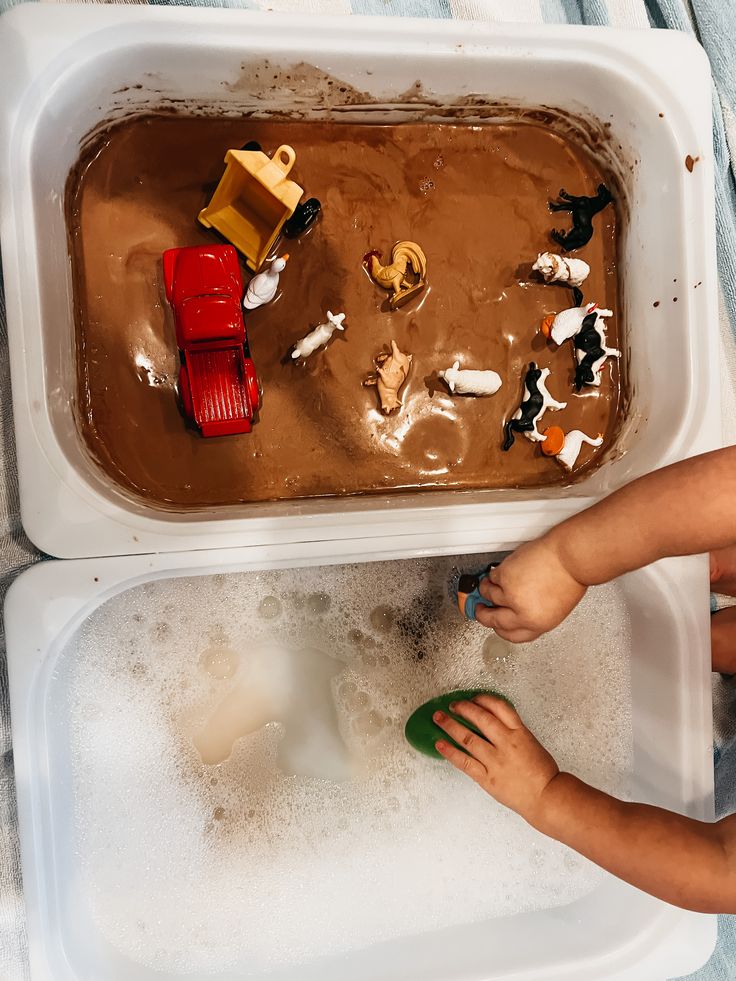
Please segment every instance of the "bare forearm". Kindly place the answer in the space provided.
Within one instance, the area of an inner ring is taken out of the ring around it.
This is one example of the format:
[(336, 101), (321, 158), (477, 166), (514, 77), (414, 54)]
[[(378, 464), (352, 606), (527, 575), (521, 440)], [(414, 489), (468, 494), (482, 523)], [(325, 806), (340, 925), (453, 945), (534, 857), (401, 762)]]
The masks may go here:
[(733, 860), (733, 850), (726, 842), (735, 835), (730, 819), (716, 824), (703, 823), (652, 806), (623, 802), (593, 788), (567, 773), (561, 773), (551, 781), (544, 794), (542, 808), (533, 823), (537, 829), (569, 846), (618, 877), (670, 903), (702, 912), (736, 912), (736, 864)]
[(666, 556), (694, 554), (710, 551), (736, 543), (736, 446), (693, 458), (652, 473), (633, 482), (592, 507), (557, 526), (548, 535), (572, 576), (584, 586), (599, 584)]

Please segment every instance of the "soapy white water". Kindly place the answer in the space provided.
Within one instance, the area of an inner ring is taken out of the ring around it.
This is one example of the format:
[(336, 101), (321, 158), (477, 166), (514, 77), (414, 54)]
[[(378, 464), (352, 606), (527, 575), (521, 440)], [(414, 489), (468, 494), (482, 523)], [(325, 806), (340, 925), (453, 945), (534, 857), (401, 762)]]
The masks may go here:
[(593, 589), (565, 625), (531, 645), (511, 646), (477, 624), (465, 623), (446, 595), (445, 584), (455, 564), (470, 572), (484, 564), (472, 556), (153, 581), (115, 597), (91, 616), (59, 660), (68, 693), (75, 804), (75, 846), (92, 915), (103, 936), (125, 955), (150, 968), (180, 974), (238, 970), (243, 976), (438, 928), (567, 903), (593, 890), (603, 873), (573, 853), (533, 831), (447, 764), (420, 756), (405, 743), (402, 726), (411, 710), (428, 698), (455, 687), (490, 686), (509, 694), (525, 720), (564, 767), (614, 793), (624, 793), (632, 756), (629, 634), (624, 604), (615, 585)]

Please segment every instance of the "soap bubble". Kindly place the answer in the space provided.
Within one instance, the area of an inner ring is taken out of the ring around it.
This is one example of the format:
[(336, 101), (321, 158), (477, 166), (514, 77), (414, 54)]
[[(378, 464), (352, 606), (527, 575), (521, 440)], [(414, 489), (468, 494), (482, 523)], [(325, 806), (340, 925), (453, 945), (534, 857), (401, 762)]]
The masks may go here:
[[(64, 695), (69, 728), (77, 873), (97, 929), (116, 950), (147, 970), (176, 973), (265, 973), (418, 933), (570, 902), (591, 892), (603, 876), (594, 866), (533, 830), (445, 764), (416, 754), (402, 737), (406, 718), (425, 699), (456, 687), (498, 687), (516, 703), (525, 721), (563, 766), (610, 792), (625, 796), (632, 758), (629, 628), (621, 593), (615, 585), (591, 589), (567, 622), (532, 644), (511, 646), (477, 624), (464, 621), (444, 593), (451, 568), (480, 569), (483, 559), (470, 556), (156, 580), (121, 593), (92, 614), (59, 659), (54, 691)], [(345, 899), (360, 889), (360, 909)], [(457, 869), (463, 869), (463, 890), (457, 894)], [(212, 737), (202, 755), (202, 729)]]

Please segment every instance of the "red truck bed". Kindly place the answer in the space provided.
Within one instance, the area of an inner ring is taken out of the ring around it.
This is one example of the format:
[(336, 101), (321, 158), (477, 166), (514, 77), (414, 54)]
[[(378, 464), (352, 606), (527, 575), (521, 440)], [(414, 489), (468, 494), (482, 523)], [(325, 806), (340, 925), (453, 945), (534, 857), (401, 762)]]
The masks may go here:
[(203, 436), (215, 436), (251, 432), (252, 407), (248, 403), (245, 380), (243, 351), (241, 347), (231, 348), (198, 352), (186, 351), (186, 361), (191, 389), (192, 406), (195, 421), (200, 428)]

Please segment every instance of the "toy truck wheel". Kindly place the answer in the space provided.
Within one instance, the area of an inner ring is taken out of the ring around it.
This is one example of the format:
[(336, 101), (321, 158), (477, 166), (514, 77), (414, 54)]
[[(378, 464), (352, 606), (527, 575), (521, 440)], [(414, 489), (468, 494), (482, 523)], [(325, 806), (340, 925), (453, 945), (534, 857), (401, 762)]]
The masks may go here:
[(186, 368), (182, 365), (179, 374), (179, 394), (183, 413), (188, 420), (193, 420), (193, 403), (190, 384)]
[(245, 381), (248, 397), (253, 413), (260, 409), (262, 390), (256, 374), (254, 363), (250, 358), (245, 358)]

